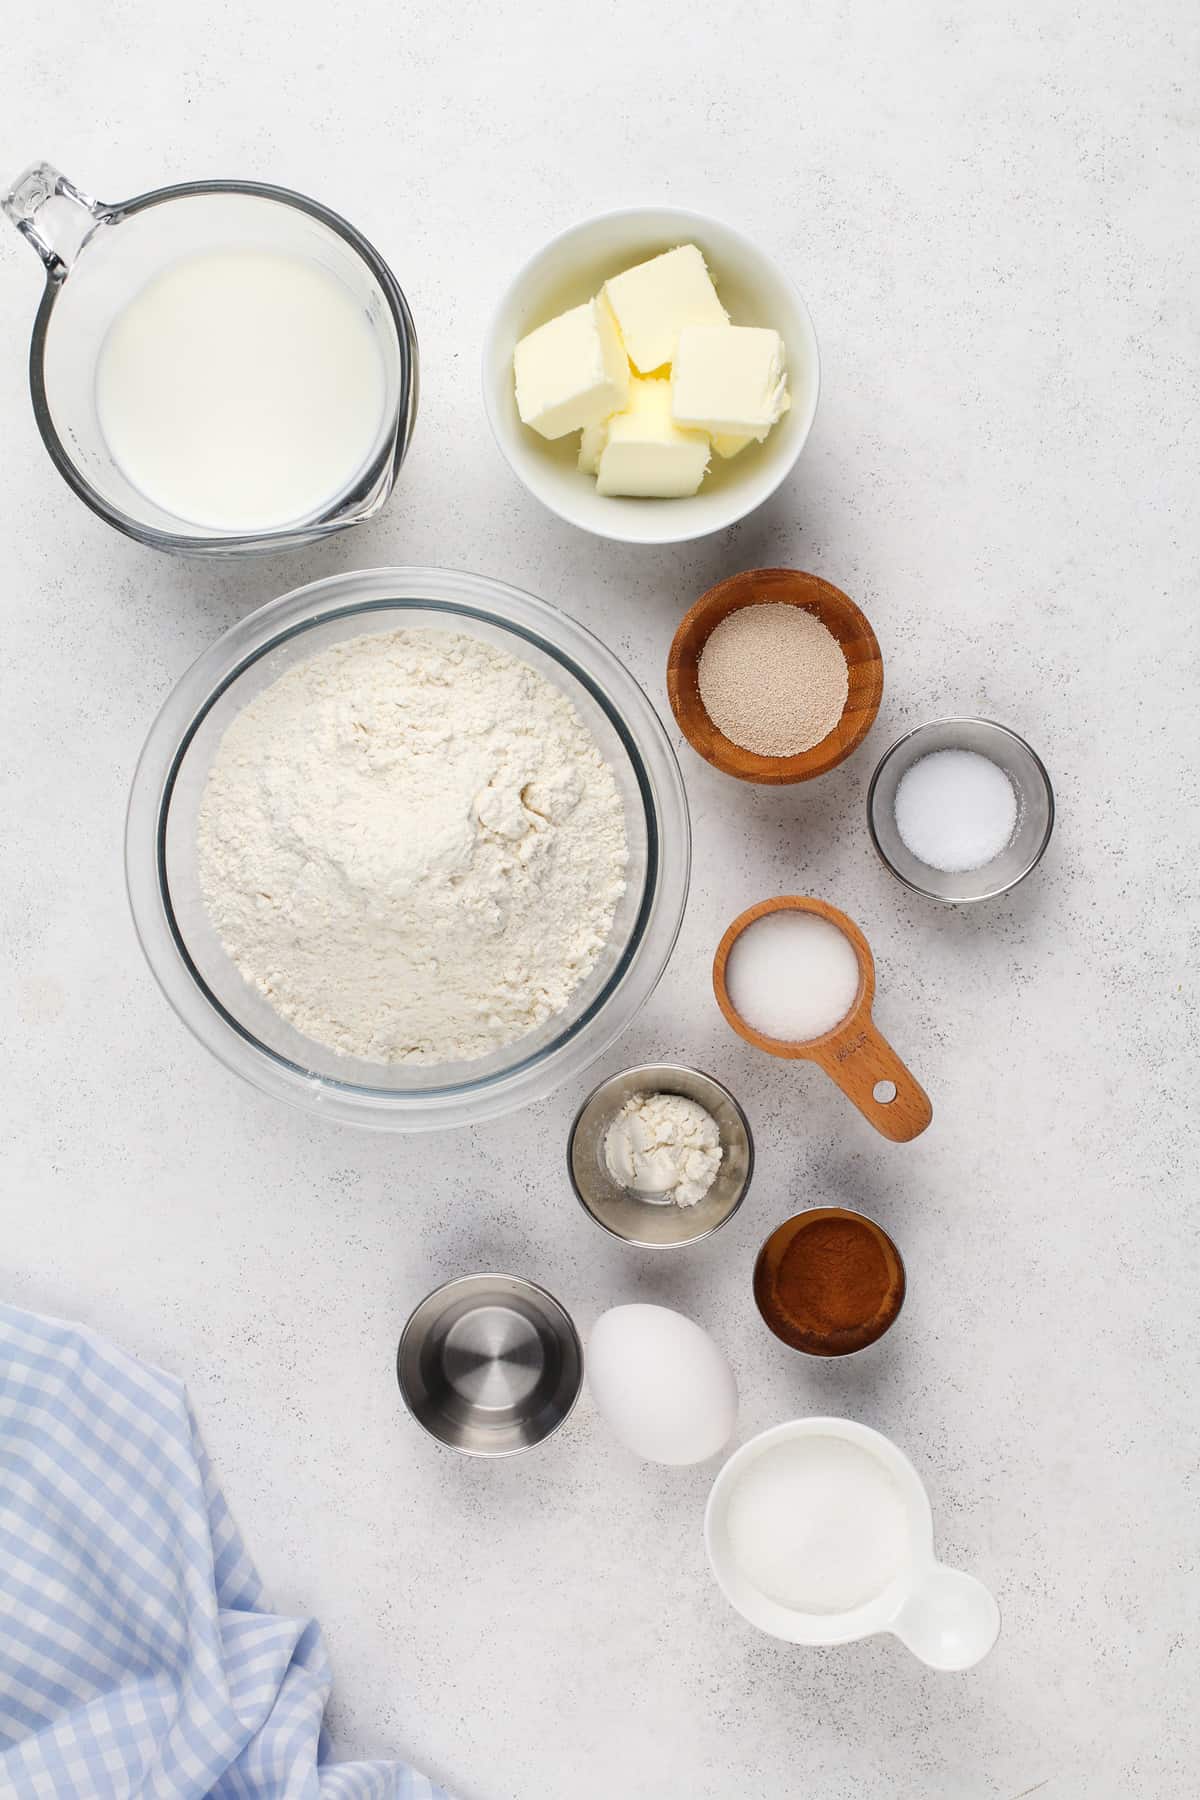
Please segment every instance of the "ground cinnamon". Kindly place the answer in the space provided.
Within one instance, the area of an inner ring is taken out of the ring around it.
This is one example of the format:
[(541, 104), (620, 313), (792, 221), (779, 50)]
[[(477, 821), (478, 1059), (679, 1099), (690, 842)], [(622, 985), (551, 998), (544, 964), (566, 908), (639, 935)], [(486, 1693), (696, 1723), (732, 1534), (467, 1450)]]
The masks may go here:
[(763, 1248), (755, 1274), (755, 1296), (766, 1323), (784, 1342), (814, 1355), (842, 1355), (874, 1342), (894, 1321), (904, 1297), (904, 1269), (892, 1240), (871, 1219), (842, 1209), (824, 1208), (798, 1215), (776, 1231)]

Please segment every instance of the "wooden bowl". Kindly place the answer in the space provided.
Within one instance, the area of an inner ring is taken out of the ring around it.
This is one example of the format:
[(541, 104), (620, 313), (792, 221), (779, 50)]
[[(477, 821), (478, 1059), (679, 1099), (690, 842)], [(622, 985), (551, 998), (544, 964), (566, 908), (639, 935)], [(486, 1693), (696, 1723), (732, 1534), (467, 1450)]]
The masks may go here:
[[(780, 1058), (816, 1062), (882, 1135), (896, 1142), (911, 1141), (929, 1127), (933, 1110), (928, 1095), (873, 1023), (872, 1011), (875, 989), (874, 958), (863, 932), (848, 916), (830, 904), (812, 897), (791, 895), (763, 901), (745, 911), (728, 927), (717, 949), (713, 969), (714, 992), (722, 1014), (735, 1032), (754, 1047)], [(780, 910), (807, 911), (835, 925), (849, 939), (858, 960), (860, 988), (848, 1014), (831, 1031), (809, 1040), (795, 1041), (770, 1038), (749, 1025), (736, 1010), (728, 992), (727, 969), (729, 955), (742, 932), (764, 916)]]
[[(867, 618), (848, 596), (818, 576), (789, 569), (769, 568), (738, 573), (708, 590), (685, 615), (673, 639), (668, 659), (667, 686), (672, 711), (683, 734), (702, 758), (731, 777), (760, 784), (792, 784), (824, 774), (845, 760), (864, 739), (876, 718), (883, 690), (883, 666), (879, 645)], [(814, 613), (838, 641), (848, 664), (849, 682), (847, 702), (837, 727), (809, 750), (787, 757), (763, 756), (734, 744), (711, 720), (700, 697), (698, 675), (699, 659), (709, 635), (730, 613), (742, 607), (766, 603), (790, 604)]]

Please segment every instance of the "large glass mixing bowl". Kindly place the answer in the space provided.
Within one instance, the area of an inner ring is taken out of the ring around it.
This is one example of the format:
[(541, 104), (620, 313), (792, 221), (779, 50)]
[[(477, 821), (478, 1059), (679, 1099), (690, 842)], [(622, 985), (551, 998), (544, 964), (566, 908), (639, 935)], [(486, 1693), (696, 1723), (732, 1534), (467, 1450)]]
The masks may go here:
[[(544, 602), (486, 577), (435, 569), (387, 568), (321, 579), (264, 606), (224, 634), (183, 676), (153, 725), (135, 773), (127, 820), (126, 869), (135, 927), (153, 974), (184, 1023), (224, 1064), (265, 1091), (330, 1119), (382, 1129), (412, 1131), (478, 1122), (540, 1098), (581, 1071), (628, 1026), (664, 972), (682, 922), (690, 869), (690, 822), (679, 768), (662, 724), (644, 693), (614, 655), (585, 629)], [(624, 803), (629, 850), (627, 887), (599, 962), (562, 1011), (510, 1046), (476, 1060), (436, 1065), (382, 1064), (340, 1055), (300, 1033), (242, 978), (218, 939), (202, 900), (197, 873), (196, 824), (205, 783), (223, 733), (240, 708), (289, 668), (346, 638), (407, 626), (441, 627), (481, 638), (533, 666), (569, 698), (613, 771)]]

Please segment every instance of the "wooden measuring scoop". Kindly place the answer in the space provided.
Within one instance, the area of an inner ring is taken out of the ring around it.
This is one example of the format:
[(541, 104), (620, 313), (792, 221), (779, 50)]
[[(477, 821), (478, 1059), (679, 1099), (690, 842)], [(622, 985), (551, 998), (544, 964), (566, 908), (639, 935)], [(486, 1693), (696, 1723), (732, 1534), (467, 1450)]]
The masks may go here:
[[(727, 1022), (747, 1043), (783, 1059), (802, 1059), (817, 1063), (882, 1135), (896, 1142), (910, 1141), (924, 1131), (932, 1120), (932, 1105), (924, 1090), (873, 1024), (872, 1009), (875, 987), (874, 957), (862, 932), (848, 916), (826, 902), (807, 896), (785, 896), (761, 902), (740, 915), (725, 932), (714, 958), (713, 981), (716, 999)], [(823, 1035), (801, 1042), (766, 1037), (744, 1021), (730, 1000), (726, 979), (727, 962), (735, 941), (747, 927), (769, 914), (785, 910), (808, 912), (826, 920), (841, 930), (854, 948), (859, 968), (859, 989), (850, 1011), (838, 1025)]]

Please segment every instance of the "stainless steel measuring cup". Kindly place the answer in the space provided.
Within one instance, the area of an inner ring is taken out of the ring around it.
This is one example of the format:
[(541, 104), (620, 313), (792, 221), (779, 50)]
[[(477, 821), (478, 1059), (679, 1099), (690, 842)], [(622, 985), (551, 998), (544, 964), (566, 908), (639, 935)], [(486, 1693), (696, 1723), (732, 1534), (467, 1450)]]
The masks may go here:
[(567, 1420), (579, 1397), (583, 1378), (583, 1353), (576, 1328), (563, 1306), (541, 1287), (525, 1278), (486, 1272), (450, 1281), (427, 1296), (410, 1315), (402, 1334), (397, 1357), (397, 1377), (403, 1402), (417, 1422), (441, 1444), (473, 1456), (506, 1456), (529, 1448), (551, 1436)]
[[(51, 459), (74, 492), (106, 522), (152, 548), (183, 554), (221, 555), (301, 546), (374, 515), (386, 501), (408, 448), (415, 419), (418, 388), (417, 341), (408, 305), (393, 275), (373, 247), (344, 219), (312, 200), (286, 189), (249, 182), (197, 182), (162, 188), (116, 204), (95, 200), (47, 163), (37, 163), (21, 174), (0, 205), (43, 262), (46, 284), (31, 338), (30, 383), (35, 419)], [(368, 459), (347, 488), (335, 494), (318, 512), (277, 527), (231, 533), (187, 522), (158, 506), (128, 479), (109, 450), (96, 412), (95, 377), (97, 361), (111, 323), (146, 284), (184, 256), (239, 249), (264, 250), (308, 259), (338, 279), (360, 303), (380, 353), (386, 387), (380, 429)]]

